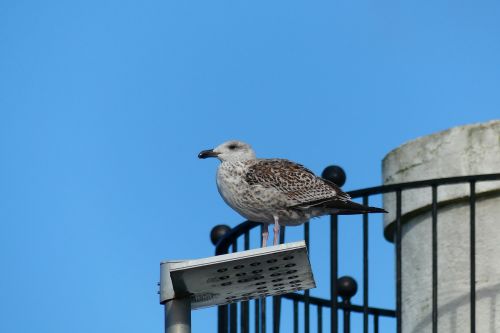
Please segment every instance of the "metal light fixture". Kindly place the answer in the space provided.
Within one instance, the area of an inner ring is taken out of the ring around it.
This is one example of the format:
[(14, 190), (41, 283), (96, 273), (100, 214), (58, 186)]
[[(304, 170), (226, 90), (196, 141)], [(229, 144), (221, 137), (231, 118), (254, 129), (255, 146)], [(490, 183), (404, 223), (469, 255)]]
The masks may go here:
[(165, 305), (166, 333), (183, 333), (190, 332), (191, 322), (190, 310), (207, 307), (216, 306), (263, 297), (279, 295), (316, 287), (307, 253), (307, 249), (304, 241), (291, 243), (194, 260), (174, 261), (166, 261), (161, 263), (160, 280), (160, 303)]

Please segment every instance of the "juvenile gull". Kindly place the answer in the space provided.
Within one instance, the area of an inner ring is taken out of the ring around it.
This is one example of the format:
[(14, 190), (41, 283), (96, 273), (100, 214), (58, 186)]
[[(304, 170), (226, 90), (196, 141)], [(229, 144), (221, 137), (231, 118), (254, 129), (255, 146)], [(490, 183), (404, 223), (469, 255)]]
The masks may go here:
[(262, 223), (266, 226), (262, 233), (262, 245), (266, 246), (268, 235), (268, 224), (274, 224), (274, 235), (273, 244), (277, 246), (280, 225), (299, 225), (306, 222), (311, 218), (329, 214), (345, 214), (380, 213), (387, 212), (379, 208), (366, 206), (353, 202), (348, 194), (344, 192), (335, 184), (325, 179), (315, 176), (313, 172), (301, 165), (285, 159), (258, 159), (250, 145), (240, 141), (228, 141), (213, 149), (201, 151), (197, 157), (202, 158), (217, 157), (221, 162), (218, 168), (216, 180), (219, 193), (227, 204), (245, 218), (249, 220)]

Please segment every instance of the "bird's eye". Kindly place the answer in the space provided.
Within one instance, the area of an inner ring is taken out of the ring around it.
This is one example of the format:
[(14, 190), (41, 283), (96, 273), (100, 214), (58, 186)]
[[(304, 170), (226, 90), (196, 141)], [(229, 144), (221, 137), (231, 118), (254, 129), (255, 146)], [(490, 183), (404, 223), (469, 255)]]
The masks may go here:
[(237, 145), (236, 144), (232, 144), (227, 147), (231, 150), (233, 150), (237, 148)]

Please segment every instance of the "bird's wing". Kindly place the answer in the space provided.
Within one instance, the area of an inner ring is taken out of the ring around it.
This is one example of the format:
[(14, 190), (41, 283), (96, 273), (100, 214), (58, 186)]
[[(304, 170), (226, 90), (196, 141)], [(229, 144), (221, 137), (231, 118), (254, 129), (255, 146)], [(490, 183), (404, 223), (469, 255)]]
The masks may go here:
[(255, 161), (247, 168), (246, 179), (247, 183), (251, 185), (259, 185), (265, 188), (272, 188), (283, 194), (288, 199), (289, 207), (302, 208), (310, 207), (320, 205), (326, 202), (337, 201), (341, 201), (345, 202), (350, 200), (349, 195), (345, 193), (335, 184), (319, 177), (315, 176), (313, 172), (301, 165), (284, 159), (260, 159)]

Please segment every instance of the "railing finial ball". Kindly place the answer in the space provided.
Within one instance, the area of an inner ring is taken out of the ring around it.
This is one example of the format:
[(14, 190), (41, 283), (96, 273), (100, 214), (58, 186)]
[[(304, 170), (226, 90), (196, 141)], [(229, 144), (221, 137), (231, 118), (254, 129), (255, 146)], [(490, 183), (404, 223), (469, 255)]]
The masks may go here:
[(340, 187), (344, 185), (346, 181), (346, 174), (344, 170), (339, 166), (335, 165), (332, 165), (325, 168), (322, 173), (322, 178), (326, 179), (334, 183), (338, 186)]
[(357, 284), (355, 280), (351, 277), (349, 276), (342, 276), (344, 277), (340, 277), (337, 281), (338, 295), (342, 297), (344, 300), (348, 300), (354, 296), (356, 294), (357, 290)]
[(216, 245), (220, 239), (226, 235), (231, 229), (229, 226), (220, 224), (213, 227), (210, 233), (210, 238), (213, 245)]

